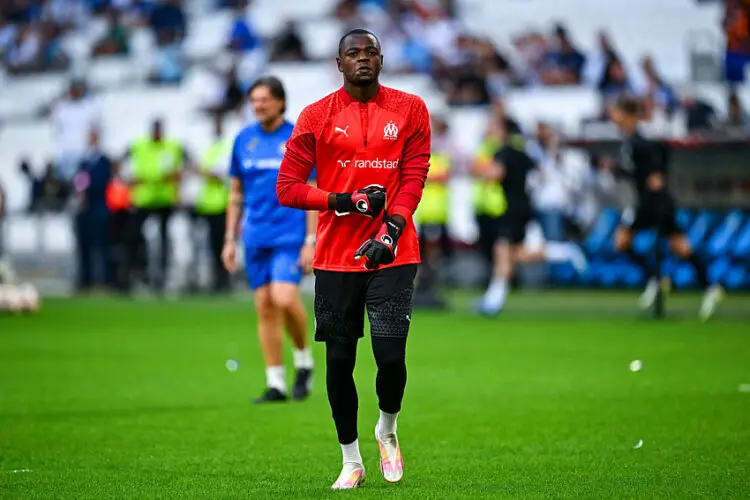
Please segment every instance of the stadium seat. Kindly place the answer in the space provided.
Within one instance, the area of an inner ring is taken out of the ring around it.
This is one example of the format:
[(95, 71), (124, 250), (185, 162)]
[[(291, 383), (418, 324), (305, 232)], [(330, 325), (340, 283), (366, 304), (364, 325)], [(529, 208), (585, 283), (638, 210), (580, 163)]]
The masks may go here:
[(748, 258), (750, 255), (750, 220), (748, 220), (744, 226), (737, 232), (737, 236), (731, 250), (732, 255), (737, 258)]
[(128, 56), (111, 56), (92, 60), (88, 67), (87, 76), (87, 83), (94, 88), (108, 88), (118, 87), (126, 83), (135, 81), (139, 76), (138, 72), (133, 72), (133, 62)]
[(613, 253), (612, 242), (612, 235), (620, 217), (616, 210), (608, 208), (602, 211), (593, 228), (589, 233), (584, 243), (584, 249), (589, 256), (609, 254)]
[(721, 282), (723, 278), (729, 270), (731, 266), (731, 261), (727, 258), (719, 258), (710, 263), (708, 267), (708, 276), (709, 282)]
[(713, 227), (716, 219), (716, 215), (714, 212), (707, 210), (701, 210), (694, 219), (687, 232), (686, 236), (695, 252), (702, 252), (704, 243)]
[(732, 243), (741, 228), (745, 218), (742, 211), (736, 210), (727, 214), (719, 223), (717, 228), (708, 240), (706, 244), (705, 250), (708, 255), (712, 257), (718, 257), (722, 255), (727, 255), (732, 247)]
[(722, 277), (721, 284), (730, 290), (737, 290), (743, 288), (743, 286), (750, 284), (750, 274), (744, 266), (740, 264), (733, 264)]
[(696, 271), (690, 263), (684, 262), (679, 262), (671, 274), (672, 286), (677, 289), (688, 289), (694, 287), (697, 282), (697, 278)]

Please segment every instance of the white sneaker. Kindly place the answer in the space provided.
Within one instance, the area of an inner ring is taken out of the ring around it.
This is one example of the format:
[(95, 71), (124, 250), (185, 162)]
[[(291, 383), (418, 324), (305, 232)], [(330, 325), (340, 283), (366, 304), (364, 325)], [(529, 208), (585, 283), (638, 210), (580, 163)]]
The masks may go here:
[(354, 489), (365, 483), (365, 470), (363, 464), (355, 463), (344, 463), (340, 475), (330, 488), (335, 489)]
[(699, 313), (701, 320), (706, 321), (712, 317), (716, 310), (719, 304), (723, 299), (725, 294), (723, 288), (719, 285), (715, 284), (708, 287), (704, 294)]
[(402, 479), (404, 470), (404, 464), (398, 439), (395, 433), (380, 435), (376, 427), (375, 436), (379, 447), (380, 455), (380, 469), (382, 474), (386, 481), (393, 483), (398, 482)]
[(639, 305), (641, 309), (647, 309), (652, 307), (655, 301), (658, 294), (659, 288), (659, 283), (657, 279), (652, 277), (647, 283), (646, 287), (640, 297), (639, 301)]

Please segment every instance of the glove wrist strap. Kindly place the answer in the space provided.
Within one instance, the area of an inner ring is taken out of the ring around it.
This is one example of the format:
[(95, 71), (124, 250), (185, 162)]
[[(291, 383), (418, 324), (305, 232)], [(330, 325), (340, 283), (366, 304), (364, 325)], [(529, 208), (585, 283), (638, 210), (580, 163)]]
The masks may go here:
[(336, 200), (334, 208), (336, 215), (347, 215), (352, 211), (352, 207), (351, 194), (347, 193), (336, 194)]

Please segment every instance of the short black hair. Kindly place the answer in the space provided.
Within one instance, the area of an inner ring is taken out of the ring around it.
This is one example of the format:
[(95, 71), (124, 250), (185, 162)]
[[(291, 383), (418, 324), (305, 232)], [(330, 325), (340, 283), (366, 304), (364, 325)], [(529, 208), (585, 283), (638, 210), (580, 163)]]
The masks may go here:
[(279, 78), (270, 75), (258, 78), (248, 89), (247, 92), (248, 97), (256, 88), (263, 86), (267, 87), (272, 96), (276, 99), (284, 102), (284, 105), (282, 109), (283, 114), (286, 110), (286, 92), (283, 84)]
[(379, 38), (375, 34), (368, 30), (360, 28), (351, 30), (342, 36), (339, 42), (338, 49), (338, 53), (341, 57), (345, 41), (350, 37), (355, 36), (372, 36), (375, 40), (377, 44), (378, 50), (382, 47)]

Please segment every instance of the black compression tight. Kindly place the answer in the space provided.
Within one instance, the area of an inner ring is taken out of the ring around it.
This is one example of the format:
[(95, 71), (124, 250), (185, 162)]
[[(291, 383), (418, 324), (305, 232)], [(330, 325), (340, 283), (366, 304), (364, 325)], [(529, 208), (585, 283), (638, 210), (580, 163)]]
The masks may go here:
[[(348, 342), (327, 341), (326, 346), (326, 378), (328, 397), (340, 444), (350, 444), (358, 437), (357, 427), (358, 397), (353, 375), (356, 358), (357, 342)], [(405, 360), (406, 338), (388, 337), (372, 337), (373, 351), (378, 369), (376, 387), (380, 410), (389, 413), (396, 413), (400, 411), (407, 377)]]

